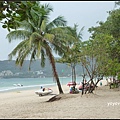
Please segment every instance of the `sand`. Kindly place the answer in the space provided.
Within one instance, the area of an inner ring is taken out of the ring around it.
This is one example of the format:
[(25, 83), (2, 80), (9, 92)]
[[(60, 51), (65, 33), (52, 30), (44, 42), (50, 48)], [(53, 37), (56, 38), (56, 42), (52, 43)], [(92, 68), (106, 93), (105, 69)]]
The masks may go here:
[(109, 86), (104, 86), (106, 85), (106, 81), (101, 81), (103, 82), (103, 86), (98, 86), (96, 90), (95, 90), (93, 94), (87, 94), (81, 95), (81, 92), (77, 94), (69, 94), (69, 87), (65, 85), (62, 85), (62, 86), (64, 93), (61, 99), (57, 101), (51, 102), (45, 102), (55, 95), (58, 94), (58, 90), (57, 86), (52, 87), (53, 91), (54, 92), (50, 95), (39, 97), (35, 92), (36, 89), (20, 91), (8, 92), (4, 93), (0, 93), (0, 118), (5, 119), (9, 118), (14, 119), (31, 119), (29, 118), (35, 119), (33, 118), (42, 119), (57, 119), (55, 118), (62, 119), (70, 119), (70, 118), (74, 119), (78, 118), (79, 119), (86, 118), (91, 119), (91, 118), (95, 119), (100, 118), (100, 119), (105, 118), (112, 118), (116, 119), (120, 118), (120, 90), (118, 89), (109, 89)]

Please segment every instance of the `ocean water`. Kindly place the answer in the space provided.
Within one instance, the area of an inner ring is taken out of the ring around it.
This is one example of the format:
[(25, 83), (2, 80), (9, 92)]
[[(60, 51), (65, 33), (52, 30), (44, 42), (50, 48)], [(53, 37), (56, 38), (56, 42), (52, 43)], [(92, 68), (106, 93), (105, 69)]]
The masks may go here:
[[(52, 77), (48, 78), (11, 78), (7, 79), (1, 78), (0, 81), (0, 92), (6, 92), (11, 91), (22, 90), (29, 89), (38, 88), (38, 90), (41, 86), (48, 87), (57, 85), (55, 81)], [(72, 78), (70, 77), (61, 77), (59, 78), (61, 85), (66, 84), (67, 84), (67, 83), (72, 81)], [(81, 82), (83, 78), (81, 77), (77, 77), (76, 80), (77, 83), (80, 83)], [(15, 86), (15, 84), (20, 84), (24, 86)]]

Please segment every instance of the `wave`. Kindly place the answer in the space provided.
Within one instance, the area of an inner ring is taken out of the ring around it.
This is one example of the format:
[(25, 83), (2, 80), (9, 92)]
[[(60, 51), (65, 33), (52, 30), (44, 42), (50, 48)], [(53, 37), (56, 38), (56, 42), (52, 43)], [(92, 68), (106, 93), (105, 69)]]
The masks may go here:
[(13, 90), (11, 91), (16, 90), (21, 90), (22, 89), (23, 90), (29, 88), (34, 88), (42, 86), (52, 86), (57, 84), (55, 83), (51, 83), (53, 84), (45, 84), (35, 85), (21, 86), (8, 87), (7, 89), (6, 87), (1, 89), (0, 88), (0, 92), (10, 91)]

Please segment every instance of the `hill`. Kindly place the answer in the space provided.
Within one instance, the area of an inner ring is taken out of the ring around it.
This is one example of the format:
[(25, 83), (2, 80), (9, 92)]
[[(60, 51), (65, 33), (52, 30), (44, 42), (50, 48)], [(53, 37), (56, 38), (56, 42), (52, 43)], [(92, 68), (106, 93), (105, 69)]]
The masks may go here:
[[(15, 61), (16, 60), (12, 60), (10, 61), (8, 60), (0, 61), (0, 73), (4, 71), (8, 71), (8, 70), (12, 72), (14, 74), (14, 78), (15, 76), (18, 77), (39, 77), (41, 74), (42, 78), (43, 76), (48, 77), (53, 76), (52, 73), (52, 69), (51, 64), (50, 64), (48, 59), (47, 58), (45, 62), (45, 66), (43, 69), (40, 64), (40, 60), (36, 60), (32, 62), (31, 66), (31, 70), (29, 72), (28, 66), (29, 68), (29, 62), (30, 62), (29, 60), (25, 60), (22, 67), (18, 66), (16, 66)], [(59, 76), (66, 76), (71, 75), (71, 67), (68, 66), (64, 63), (65, 64), (61, 63), (56, 63), (56, 69)], [(81, 75), (82, 73), (82, 69), (80, 65), (77, 65), (76, 68), (76, 73), (77, 75)], [(13, 74), (12, 76), (6, 75), (8, 76), (4, 75), (4, 77), (13, 77)]]

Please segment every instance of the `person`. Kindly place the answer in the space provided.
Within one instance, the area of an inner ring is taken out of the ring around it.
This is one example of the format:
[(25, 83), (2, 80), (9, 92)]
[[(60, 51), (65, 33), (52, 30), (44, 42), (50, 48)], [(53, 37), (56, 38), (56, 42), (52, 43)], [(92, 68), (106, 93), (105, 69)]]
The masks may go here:
[(41, 87), (40, 85), (40, 89), (43, 89), (42, 85)]
[(45, 88), (42, 86), (39, 88), (43, 91), (45, 91)]
[(110, 82), (112, 83), (112, 78), (110, 78)]
[(70, 89), (70, 93), (73, 93), (73, 88), (71, 87)]
[(109, 83), (108, 81), (108, 78), (106, 78), (107, 83), (107, 87)]
[(100, 82), (100, 86), (102, 86), (102, 82)]
[(43, 88), (43, 91), (45, 91), (45, 88)]
[(73, 90), (75, 93), (75, 89), (76, 83), (77, 82), (73, 81)]
[(84, 83), (85, 86), (87, 84), (87, 80), (85, 78)]

